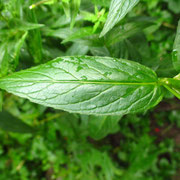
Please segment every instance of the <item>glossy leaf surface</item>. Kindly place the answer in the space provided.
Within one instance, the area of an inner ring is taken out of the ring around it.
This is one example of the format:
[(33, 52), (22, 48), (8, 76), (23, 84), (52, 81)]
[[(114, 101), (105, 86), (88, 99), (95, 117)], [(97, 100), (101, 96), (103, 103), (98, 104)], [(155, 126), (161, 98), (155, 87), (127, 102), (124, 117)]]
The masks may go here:
[(140, 0), (112, 0), (111, 3), (109, 12), (106, 23), (105, 24), (100, 36), (101, 37), (103, 36), (110, 30), (125, 16), (139, 1)]
[(180, 20), (178, 24), (176, 36), (173, 49), (173, 58), (172, 56), (174, 68), (179, 72), (180, 72)]
[(126, 60), (107, 57), (96, 57), (81, 56), (77, 57), (61, 57), (42, 65), (15, 73), (0, 80), (0, 88), (21, 97), (27, 98), (31, 101), (37, 103), (47, 106), (72, 112), (87, 114), (110, 115), (134, 113), (146, 110), (156, 105), (162, 98), (161, 89), (157, 82), (157, 75), (150, 69), (137, 63)]

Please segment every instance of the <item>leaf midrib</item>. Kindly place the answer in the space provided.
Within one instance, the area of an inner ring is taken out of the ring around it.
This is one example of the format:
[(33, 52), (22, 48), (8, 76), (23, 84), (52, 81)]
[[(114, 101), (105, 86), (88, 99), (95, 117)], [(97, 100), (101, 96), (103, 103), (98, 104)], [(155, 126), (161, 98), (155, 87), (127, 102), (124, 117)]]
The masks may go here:
[[(41, 83), (67, 83), (71, 84), (72, 83), (87, 84), (91, 84), (108, 85), (158, 85), (158, 82), (128, 82), (112, 81), (94, 81), (88, 80), (90, 81), (74, 80), (21, 80), (23, 79), (17, 80), (11, 80), (13, 79), (9, 80), (10, 83), (10, 81), (17, 82), (24, 82)], [(0, 81), (0, 85), (4, 80), (2, 78)], [(7, 83), (7, 80), (5, 80), (6, 81)]]

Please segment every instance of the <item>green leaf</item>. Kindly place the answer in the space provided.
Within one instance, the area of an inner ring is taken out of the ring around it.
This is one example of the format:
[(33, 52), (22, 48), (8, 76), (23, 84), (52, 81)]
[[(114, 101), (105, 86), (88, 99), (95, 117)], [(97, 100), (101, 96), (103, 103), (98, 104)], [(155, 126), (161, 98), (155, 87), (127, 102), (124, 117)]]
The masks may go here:
[(144, 18), (137, 18), (132, 22), (126, 23), (125, 25), (116, 27), (114, 28), (110, 31), (108, 33), (106, 37), (106, 43), (107, 45), (111, 45), (119, 41), (121, 41), (130, 37), (137, 33), (142, 31), (144, 29), (151, 25), (152, 25), (152, 21), (150, 19)]
[(28, 34), (28, 32), (25, 32), (22, 36), (20, 40), (16, 43), (14, 48), (15, 48), (14, 56), (15, 62), (15, 66), (16, 68), (19, 63), (19, 56), (21, 48), (22, 47), (25, 40)]
[(23, 21), (19, 19), (14, 19), (9, 22), (12, 27), (12, 30), (16, 31), (14, 30), (26, 31), (36, 29), (38, 29), (44, 26), (43, 24), (30, 23), (30, 22)]
[(177, 14), (180, 13), (180, 9), (179, 8), (180, 4), (180, 0), (163, 0), (168, 3), (168, 8), (172, 11)]
[(86, 55), (89, 49), (88, 46), (84, 46), (84, 45), (79, 43), (75, 43), (67, 50), (66, 54), (71, 56), (78, 55)]
[(118, 123), (121, 118), (121, 116), (89, 116), (89, 125), (88, 129), (89, 131), (89, 135), (93, 138), (97, 140), (101, 139), (108, 135), (108, 134), (117, 132), (119, 128), (118, 127)]
[(74, 34), (80, 29), (78, 28), (74, 28), (71, 30), (70, 28), (66, 28), (67, 27), (63, 28), (60, 28), (55, 30), (49, 29), (48, 28), (44, 30), (44, 35), (46, 36), (50, 36), (62, 39), (67, 39), (69, 37), (74, 36)]
[(66, 16), (68, 19), (70, 16), (70, 5), (69, 1), (62, 1), (62, 5)]
[(115, 115), (131, 113), (135, 113), (149, 109), (159, 103), (162, 98), (161, 88), (158, 82), (156, 74), (150, 69), (144, 66), (134, 62), (126, 60), (107, 57), (98, 57), (81, 56), (77, 57), (61, 57), (42, 65), (15, 73), (0, 80), (0, 88), (21, 97), (28, 98), (30, 101), (55, 108), (71, 112), (86, 114), (109, 115)]
[(1, 44), (0, 47), (0, 51), (1, 55), (0, 60), (0, 75), (3, 76), (8, 74), (15, 70), (15, 69), (19, 63), (19, 56), (21, 48), (26, 38), (28, 33), (26, 32), (20, 36), (15, 37), (15, 39), (8, 39)]
[(78, 30), (68, 36), (65, 40), (62, 41), (62, 43), (65, 43), (71, 41), (75, 41), (77, 39), (81, 39), (81, 38), (89, 36), (93, 34), (93, 28), (91, 27), (82, 27), (84, 28), (76, 29)]
[[(29, 30), (28, 35), (27, 44), (29, 53), (30, 53), (33, 58), (35, 63), (38, 63), (42, 62), (43, 54), (42, 45), (42, 41), (40, 29), (34, 29), (30, 31)], [(36, 12), (35, 14), (35, 9), (31, 9), (33, 10), (28, 11), (27, 14), (28, 17), (30, 22), (34, 23), (38, 23), (37, 21)]]
[(172, 56), (173, 64), (174, 68), (179, 72), (180, 72), (180, 21), (179, 21), (177, 29), (177, 33), (175, 39), (173, 50)]
[(5, 111), (1, 111), (3, 112), (0, 112), (0, 128), (6, 131), (14, 132), (23, 133), (32, 133), (36, 131), (30, 126), (25, 123), (19, 119), (13, 116), (9, 113)]
[(103, 36), (110, 30), (122, 19), (123, 19), (126, 14), (140, 1), (138, 0), (112, 0), (111, 3), (109, 13), (107, 19), (107, 20), (101, 33), (100, 36), (101, 37)]
[(129, 167), (126, 171), (121, 179), (124, 180), (132, 180), (130, 179), (137, 180), (144, 180), (148, 178), (142, 178), (142, 174), (147, 171), (154, 167), (157, 162), (158, 156), (159, 155), (162, 153), (164, 153), (164, 151), (161, 147), (157, 148), (153, 143), (153, 138), (150, 136), (145, 134), (144, 136), (142, 133), (142, 137), (139, 138), (137, 144), (134, 143), (131, 150), (131, 153), (128, 154), (129, 166)]
[(70, 9), (71, 13), (71, 22), (70, 26), (72, 29), (75, 23), (76, 18), (80, 7), (81, 1), (82, 0), (71, 0), (70, 8), (71, 7)]

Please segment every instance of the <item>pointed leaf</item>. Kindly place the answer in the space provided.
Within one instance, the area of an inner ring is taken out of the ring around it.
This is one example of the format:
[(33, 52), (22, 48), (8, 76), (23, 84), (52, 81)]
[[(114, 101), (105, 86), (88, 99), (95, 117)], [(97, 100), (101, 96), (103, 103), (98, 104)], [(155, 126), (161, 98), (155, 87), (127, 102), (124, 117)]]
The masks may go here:
[(15, 73), (0, 80), (0, 88), (21, 97), (27, 98), (33, 102), (47, 106), (72, 112), (87, 114), (110, 115), (133, 113), (144, 111), (156, 105), (162, 98), (161, 88), (158, 84), (156, 74), (150, 69), (144, 66), (134, 62), (126, 60), (106, 57), (96, 57), (81, 56), (77, 57), (61, 57), (42, 65)]
[(13, 27), (12, 30), (16, 31), (14, 30), (26, 31), (36, 29), (38, 29), (44, 26), (43, 24), (29, 23), (31, 22), (24, 21), (17, 19), (12, 19), (14, 20), (10, 21), (11, 26)]
[(69, 1), (62, 1), (62, 5), (66, 16), (68, 19), (70, 16), (70, 5)]
[(146, 18), (142, 19), (144, 18), (137, 18), (132, 22), (126, 23), (126, 24), (122, 26), (118, 26), (114, 28), (111, 31), (110, 30), (106, 36), (106, 43), (107, 45), (111, 45), (119, 41), (121, 41), (130, 37), (141, 31), (151, 25), (152, 25), (152, 21), (150, 19)]
[(70, 3), (71, 7), (70, 9), (71, 13), (71, 22), (70, 26), (72, 29), (75, 23), (76, 18), (80, 7), (81, 1), (82, 0), (71, 0), (71, 5)]
[(28, 33), (26, 32), (20, 36), (18, 36), (13, 39), (9, 39), (3, 42), (0, 46), (0, 51), (1, 55), (0, 60), (0, 75), (2, 76), (6, 75), (10, 72), (14, 71), (19, 63), (19, 57), (20, 51), (24, 42), (26, 38)]
[[(27, 44), (29, 53), (30, 53), (33, 58), (35, 63), (39, 63), (42, 62), (43, 54), (42, 45), (42, 41), (40, 29), (34, 29), (28, 32), (28, 35), (29, 33), (27, 40)], [(32, 11), (28, 11), (27, 15), (29, 19), (30, 22), (34, 23), (38, 23), (37, 20), (37, 18), (36, 13), (34, 9), (30, 10)]]
[(111, 3), (109, 13), (107, 19), (107, 20), (101, 33), (100, 36), (101, 37), (103, 36), (110, 30), (122, 19), (123, 19), (126, 14), (140, 1), (138, 0), (112, 0)]
[(172, 52), (173, 56), (172, 58), (174, 67), (179, 73), (180, 71), (180, 21), (179, 21), (177, 29), (177, 33), (175, 39), (173, 50), (173, 54)]
[(108, 134), (117, 132), (119, 128), (118, 125), (118, 123), (121, 118), (121, 116), (90, 116), (89, 119), (89, 133), (91, 137), (97, 140), (101, 139), (108, 135)]

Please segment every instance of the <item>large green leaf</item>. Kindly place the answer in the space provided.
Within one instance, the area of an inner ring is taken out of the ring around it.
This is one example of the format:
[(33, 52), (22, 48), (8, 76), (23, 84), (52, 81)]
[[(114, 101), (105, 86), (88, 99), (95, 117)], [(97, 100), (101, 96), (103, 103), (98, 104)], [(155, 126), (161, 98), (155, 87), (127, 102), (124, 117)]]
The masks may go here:
[(173, 58), (172, 56), (174, 68), (179, 72), (180, 72), (180, 21), (179, 21), (177, 29), (177, 32), (174, 44), (173, 51)]
[(103, 36), (110, 30), (125, 16), (139, 1), (140, 0), (112, 0), (111, 3), (109, 13), (107, 19), (107, 20), (101, 33), (100, 36), (101, 37)]
[(0, 80), (0, 88), (21, 97), (27, 98), (33, 102), (47, 106), (72, 112), (87, 114), (112, 115), (134, 113), (146, 110), (156, 105), (162, 98), (161, 88), (158, 84), (156, 74), (150, 69), (144, 66), (134, 62), (126, 60), (106, 57), (96, 57), (81, 56), (77, 57), (61, 57), (42, 65), (15, 73)]

